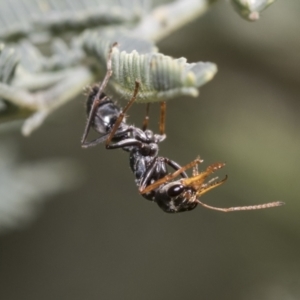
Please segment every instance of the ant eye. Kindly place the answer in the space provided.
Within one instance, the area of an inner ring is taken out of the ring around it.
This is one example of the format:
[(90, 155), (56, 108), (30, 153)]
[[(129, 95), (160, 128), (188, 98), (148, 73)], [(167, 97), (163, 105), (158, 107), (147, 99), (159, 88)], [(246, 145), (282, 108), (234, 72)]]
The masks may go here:
[(176, 197), (180, 195), (184, 190), (184, 187), (181, 185), (177, 185), (179, 184), (175, 185), (174, 185), (169, 188), (167, 192), (168, 196), (172, 197)]

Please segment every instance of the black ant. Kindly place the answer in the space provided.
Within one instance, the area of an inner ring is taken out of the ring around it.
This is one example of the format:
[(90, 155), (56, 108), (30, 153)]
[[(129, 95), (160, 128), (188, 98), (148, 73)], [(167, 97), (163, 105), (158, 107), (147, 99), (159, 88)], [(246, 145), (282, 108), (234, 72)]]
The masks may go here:
[[(224, 163), (216, 163), (209, 166), (204, 172), (198, 173), (198, 164), (203, 161), (198, 158), (182, 167), (174, 161), (168, 158), (158, 156), (159, 149), (158, 144), (166, 138), (164, 132), (165, 106), (162, 106), (161, 115), (160, 134), (155, 134), (150, 130), (147, 129), (148, 121), (148, 106), (147, 112), (142, 129), (126, 124), (125, 114), (137, 98), (140, 83), (136, 81), (133, 95), (123, 110), (107, 96), (103, 92), (112, 74), (111, 61), (112, 52), (116, 44), (114, 44), (109, 51), (107, 63), (107, 72), (100, 86), (93, 86), (90, 91), (87, 101), (87, 109), (88, 119), (81, 143), (83, 148), (87, 148), (98, 144), (104, 142), (107, 149), (115, 149), (120, 148), (129, 153), (130, 159), (130, 165), (136, 179), (135, 180), (140, 192), (144, 198), (156, 202), (163, 211), (170, 213), (182, 212), (192, 210), (199, 204), (207, 208), (224, 212), (261, 209), (279, 206), (285, 203), (280, 202), (275, 202), (259, 205), (224, 208), (213, 207), (203, 203), (198, 199), (201, 195), (222, 184), (226, 181), (227, 175), (222, 181), (216, 182), (216, 178), (205, 183), (206, 178), (215, 171), (223, 167)], [(90, 127), (92, 127), (102, 136), (90, 142), (86, 141)], [(193, 167), (193, 173), (192, 178), (188, 176), (185, 171)], [(171, 167), (175, 171), (169, 174), (167, 166)], [(181, 179), (175, 180), (180, 175)]]

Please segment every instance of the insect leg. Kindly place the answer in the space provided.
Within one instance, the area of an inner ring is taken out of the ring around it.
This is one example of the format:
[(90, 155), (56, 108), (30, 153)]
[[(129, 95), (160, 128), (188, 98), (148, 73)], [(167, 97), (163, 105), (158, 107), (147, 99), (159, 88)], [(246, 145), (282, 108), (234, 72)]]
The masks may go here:
[[(140, 184), (140, 191), (145, 189), (147, 185), (150, 181), (153, 174), (156, 168), (158, 163), (164, 164), (166, 163), (176, 171), (181, 169), (181, 166), (178, 164), (176, 162), (164, 157), (155, 157), (146, 171)], [(184, 171), (178, 175), (182, 176), (183, 178), (187, 178), (188, 176)], [(157, 177), (160, 174), (156, 174)], [(165, 178), (165, 177), (166, 176), (162, 177)]]
[(91, 108), (84, 132), (81, 142), (82, 145), (84, 145), (91, 126), (93, 116), (94, 116), (96, 110), (100, 103), (100, 102), (104, 100), (104, 98), (101, 99), (100, 97), (104, 89), (108, 83), (110, 76), (111, 78), (112, 72), (112, 57), (113, 47), (117, 47), (117, 43), (114, 43), (110, 49), (108, 54), (107, 63), (107, 70), (104, 78), (95, 97), (95, 99)]
[[(174, 161), (167, 158), (164, 158), (165, 162), (176, 171), (181, 169), (181, 166)], [(183, 172), (179, 174), (180, 176), (184, 178), (188, 178), (188, 176), (184, 170)]]
[(136, 99), (138, 92), (140, 83), (138, 81), (135, 82), (135, 87), (134, 92), (132, 97), (127, 104), (118, 117), (106, 141), (106, 147), (109, 145), (119, 127), (125, 115), (125, 114), (132, 105)]
[[(111, 133), (106, 133), (108, 134), (103, 135), (98, 138), (88, 142), (85, 141), (82, 145), (82, 148), (87, 148), (95, 146), (98, 144), (105, 142), (108, 138), (110, 134)], [(127, 132), (131, 132), (133, 129), (130, 125), (129, 127), (123, 130), (119, 130), (114, 136), (116, 138), (120, 136), (124, 136)], [(108, 149), (112, 149), (109, 144), (106, 148)]]
[[(161, 185), (175, 178), (183, 173), (188, 169), (189, 169), (202, 162), (203, 161), (198, 158), (196, 159), (190, 163), (184, 166), (179, 168), (179, 169), (172, 173), (167, 175), (164, 177), (158, 180), (152, 184), (144, 188), (140, 188), (139, 190), (141, 194), (149, 193), (151, 191), (157, 188)], [(176, 167), (175, 163), (174, 166)]]
[(149, 117), (150, 103), (147, 103), (146, 108), (146, 114), (143, 122), (142, 129), (144, 132), (148, 127), (149, 121)]
[(165, 128), (166, 112), (166, 102), (164, 101), (160, 103), (160, 115), (159, 130), (161, 135), (164, 135), (165, 133)]
[(136, 147), (141, 148), (143, 145), (143, 143), (133, 138), (127, 138), (129, 139), (122, 140), (113, 144), (106, 145), (106, 148), (109, 149), (115, 149), (127, 147)]

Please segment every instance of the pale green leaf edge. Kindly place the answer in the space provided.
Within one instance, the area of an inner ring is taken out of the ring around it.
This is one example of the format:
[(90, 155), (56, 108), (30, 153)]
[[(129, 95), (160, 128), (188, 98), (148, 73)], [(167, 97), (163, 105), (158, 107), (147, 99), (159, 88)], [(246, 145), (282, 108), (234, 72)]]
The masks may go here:
[[(198, 89), (213, 78), (217, 72), (217, 68), (216, 64), (209, 62), (205, 62), (187, 63), (186, 58), (182, 58), (175, 59), (169, 56), (157, 52), (155, 48), (149, 53), (140, 53), (135, 50), (129, 52), (122, 46), (122, 41), (126, 40), (126, 36), (122, 35), (114, 37), (105, 38), (102, 32), (98, 35), (94, 33), (86, 33), (81, 41), (83, 49), (91, 56), (97, 59), (103, 70), (106, 66), (107, 55), (113, 42), (117, 42), (120, 46), (113, 49), (112, 58), (112, 66), (113, 74), (109, 84), (110, 89), (120, 97), (129, 98), (132, 94), (136, 80), (141, 82), (139, 93), (136, 102), (144, 103), (164, 101), (175, 97), (186, 96), (196, 97), (199, 93)], [(136, 42), (141, 41), (141, 39), (136, 39)]]

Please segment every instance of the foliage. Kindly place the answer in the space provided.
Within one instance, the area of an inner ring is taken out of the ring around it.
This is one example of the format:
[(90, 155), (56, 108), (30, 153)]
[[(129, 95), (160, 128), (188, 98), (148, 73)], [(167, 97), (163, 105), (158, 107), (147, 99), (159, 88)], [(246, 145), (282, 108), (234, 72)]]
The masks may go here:
[[(107, 92), (116, 94), (120, 98), (127, 99), (131, 94), (135, 79), (141, 80), (141, 90), (137, 102), (151, 102), (171, 99), (182, 95), (197, 96), (199, 87), (213, 78), (217, 71), (217, 65), (209, 62), (187, 62), (186, 57), (175, 58), (159, 53), (155, 43), (181, 26), (205, 13), (215, 1), (211, 0), (180, 0), (167, 2), (157, 1), (153, 4), (146, 0), (97, 0), (92, 2), (84, 0), (67, 1), (57, 0), (48, 1), (20, 0), (8, 1), (0, 0), (0, 122), (9, 124), (16, 119), (26, 119), (22, 127), (22, 134), (27, 135), (40, 126), (48, 115), (81, 93), (83, 87), (101, 79), (105, 70), (108, 49), (113, 42), (119, 42), (119, 47), (113, 51), (113, 75)], [(48, 189), (36, 189), (36, 195), (29, 193), (26, 202), (34, 201), (39, 196), (47, 194)], [(48, 183), (52, 192), (62, 188), (52, 179)], [(2, 177), (11, 178), (13, 173), (3, 170)], [(21, 184), (27, 175), (21, 177), (15, 176), (15, 180)], [(44, 167), (45, 176), (51, 173), (50, 167)], [(7, 191), (3, 186), (3, 193), (8, 196)], [(42, 172), (36, 176), (43, 179)], [(2, 159), (9, 161), (5, 154)], [(15, 194), (16, 199), (22, 196)], [(5, 203), (7, 198), (1, 197)]]
[[(35, 129), (40, 126), (49, 113), (79, 94), (84, 86), (100, 80), (99, 71), (104, 71), (108, 48), (114, 42), (118, 42), (121, 46), (113, 52), (113, 76), (109, 87), (120, 97), (129, 98), (135, 79), (140, 80), (142, 88), (137, 101), (144, 102), (160, 101), (184, 95), (198, 96), (198, 88), (214, 77), (217, 70), (216, 64), (202, 62), (188, 63), (185, 58), (174, 59), (158, 52), (151, 39), (156, 40), (206, 11), (214, 1), (180, 0), (152, 8), (150, 2), (146, 0), (107, 1), (99, 0), (92, 3), (83, 0), (69, 1), (52, 1), (14, 0), (9, 6), (6, 1), (1, 0), (0, 20), (2, 24), (0, 34), (1, 47), (0, 62), (0, 96), (2, 100), (0, 119), (4, 122), (17, 118), (29, 116), (22, 129), (23, 134), (28, 135)], [(94, 57), (92, 65), (85, 63)], [(144, 35), (148, 38), (139, 38)]]

